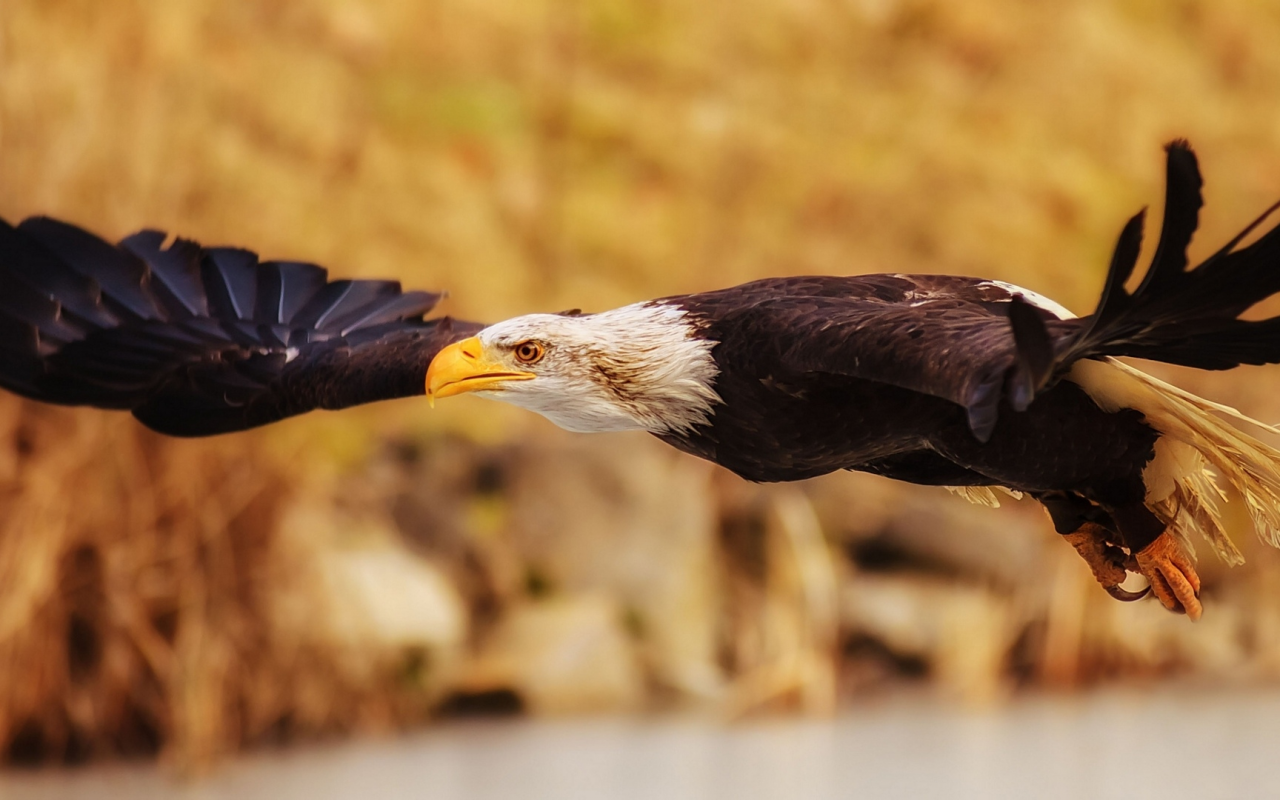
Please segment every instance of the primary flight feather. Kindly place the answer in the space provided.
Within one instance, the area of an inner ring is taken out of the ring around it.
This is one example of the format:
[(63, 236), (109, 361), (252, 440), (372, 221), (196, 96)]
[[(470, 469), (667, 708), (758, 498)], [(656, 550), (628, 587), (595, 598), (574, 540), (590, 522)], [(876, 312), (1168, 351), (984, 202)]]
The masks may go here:
[(260, 260), (247, 250), (206, 247), (146, 230), (113, 246), (74, 226), (41, 217), (0, 227), (0, 386), (41, 401), (131, 410), (144, 424), (164, 433), (193, 437), (246, 429), (312, 410), (422, 394), (433, 400), (467, 392), (520, 405), (574, 431), (643, 430), (751, 480), (788, 482), (848, 468), (979, 495), (993, 486), (1035, 496), (1113, 597), (1140, 598), (1119, 587), (1129, 570), (1142, 573), (1164, 606), (1198, 619), (1202, 608), (1186, 535), (1199, 531), (1228, 562), (1240, 559), (1218, 520), (1219, 492), (1207, 466), (1245, 497), (1260, 537), (1280, 545), (1280, 454), (1219, 419), (1235, 412), (1175, 389), (1113, 359), (1130, 356), (1207, 369), (1280, 362), (1280, 318), (1242, 322), (1239, 314), (1280, 290), (1280, 229), (1271, 228), (1246, 247), (1240, 243), (1266, 216), (1191, 270), (1186, 255), (1203, 200), (1195, 155), (1181, 140), (1168, 145), (1165, 217), (1154, 259), (1136, 290), (1124, 288), (1139, 255), (1142, 214), (1123, 227), (1097, 309), (1078, 319), (1048, 299), (1001, 281), (933, 275), (771, 278), (717, 291), (669, 297), (594, 314), (534, 314), (487, 326), (445, 318), (424, 319), (439, 297), (378, 281), (333, 281), (316, 265)]

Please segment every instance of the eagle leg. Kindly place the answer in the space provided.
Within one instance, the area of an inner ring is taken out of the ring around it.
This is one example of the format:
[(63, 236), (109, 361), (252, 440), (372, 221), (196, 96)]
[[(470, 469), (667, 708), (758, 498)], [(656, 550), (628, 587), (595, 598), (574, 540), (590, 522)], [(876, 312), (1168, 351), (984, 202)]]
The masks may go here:
[(1201, 582), (1189, 555), (1178, 540), (1166, 530), (1147, 546), (1136, 553), (1137, 570), (1149, 581), (1151, 590), (1166, 608), (1176, 613), (1185, 613), (1194, 622), (1202, 616), (1202, 605), (1199, 598)]
[(1125, 563), (1126, 557), (1124, 552), (1109, 541), (1110, 532), (1098, 523), (1085, 522), (1075, 531), (1063, 534), (1063, 538), (1073, 546), (1089, 567), (1095, 578), (1107, 593), (1116, 600), (1131, 602), (1145, 597), (1150, 589), (1145, 589), (1139, 592), (1130, 592), (1120, 587), (1127, 577)]

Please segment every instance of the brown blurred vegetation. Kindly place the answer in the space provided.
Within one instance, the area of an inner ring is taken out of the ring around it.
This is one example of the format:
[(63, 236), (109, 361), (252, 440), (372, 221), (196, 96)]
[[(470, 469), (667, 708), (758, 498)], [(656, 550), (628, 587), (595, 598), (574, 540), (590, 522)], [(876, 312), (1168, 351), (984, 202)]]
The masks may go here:
[[(1021, 3), (1010, 0), (711, 0), (277, 2), (8, 0), (0, 7), (0, 216), (51, 213), (116, 238), (146, 225), (326, 265), (339, 275), (397, 277), (410, 286), (449, 289), (448, 313), (489, 321), (532, 310), (593, 309), (781, 273), (962, 272), (1016, 281), (1087, 311), (1122, 220), (1161, 195), (1160, 143), (1177, 135), (1193, 140), (1208, 174), (1208, 207), (1196, 252), (1209, 252), (1280, 193), (1280, 7), (1269, 0)], [(1122, 606), (1107, 599), (1033, 506), (979, 509), (946, 494), (848, 474), (788, 487), (754, 487), (639, 436), (571, 437), (518, 410), (464, 398), (432, 412), (414, 401), (297, 420), (264, 431), (206, 441), (166, 441), (121, 415), (51, 408), (0, 397), (0, 741), (13, 761), (163, 752), (189, 766), (235, 748), (319, 733), (397, 726), (434, 714), (517, 709), (541, 713), (693, 706), (732, 716), (767, 708), (828, 712), (839, 701), (914, 675), (967, 702), (991, 701), (1018, 685), (1071, 686), (1104, 677), (1192, 674), (1214, 682), (1280, 678), (1280, 558), (1237, 533), (1250, 564), (1230, 572), (1204, 559), (1207, 617), (1196, 627), (1147, 603)], [(1209, 375), (1161, 370), (1184, 386), (1269, 420), (1280, 416), (1280, 369)]]

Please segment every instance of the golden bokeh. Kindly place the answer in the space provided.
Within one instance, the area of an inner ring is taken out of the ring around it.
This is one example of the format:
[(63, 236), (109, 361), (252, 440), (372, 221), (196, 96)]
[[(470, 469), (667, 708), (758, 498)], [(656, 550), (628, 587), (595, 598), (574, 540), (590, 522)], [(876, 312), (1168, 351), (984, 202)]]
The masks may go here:
[[(1193, 254), (1208, 254), (1280, 194), (1280, 6), (1269, 0), (1129, 0), (1026, 4), (1010, 0), (676, 0), (287, 2), (7, 0), (0, 7), (0, 217), (52, 214), (115, 240), (144, 226), (327, 266), (335, 276), (400, 278), (407, 287), (448, 290), (447, 314), (490, 321), (533, 310), (594, 309), (781, 274), (905, 271), (980, 275), (1017, 282), (1088, 312), (1122, 222), (1141, 206), (1161, 203), (1163, 142), (1189, 137), (1207, 175), (1207, 206)], [(0, 404), (0, 737), (12, 758), (73, 758), (162, 749), (189, 764), (256, 741), (420, 720), (445, 697), (450, 708), (514, 697), (535, 713), (702, 702), (731, 715), (771, 706), (820, 710), (892, 673), (922, 670), (954, 696), (986, 702), (1021, 682), (1067, 684), (1102, 675), (1189, 671), (1226, 681), (1280, 676), (1279, 558), (1243, 540), (1251, 565), (1228, 575), (1205, 559), (1207, 619), (1195, 628), (1148, 605), (1119, 607), (1100, 594), (1033, 507), (977, 511), (946, 495), (848, 475), (788, 489), (751, 487), (629, 435), (583, 444), (528, 414), (475, 400), (396, 403), (290, 421), (273, 429), (205, 442), (162, 440), (120, 414), (46, 409), (5, 396)], [(1186, 387), (1269, 420), (1280, 416), (1280, 367), (1211, 375), (1160, 369)], [(592, 683), (551, 673), (555, 654), (528, 651), (573, 629), (593, 642)]]

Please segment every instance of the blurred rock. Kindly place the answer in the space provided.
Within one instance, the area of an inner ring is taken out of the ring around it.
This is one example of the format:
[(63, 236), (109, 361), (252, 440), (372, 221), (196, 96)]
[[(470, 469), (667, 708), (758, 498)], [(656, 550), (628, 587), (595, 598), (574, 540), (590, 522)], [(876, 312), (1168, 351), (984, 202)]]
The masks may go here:
[(282, 549), (287, 549), (294, 564), (294, 578), (273, 595), (277, 636), (303, 644), (323, 646), (354, 676), (368, 681), (388, 665), (423, 659), (430, 668), (431, 694), (438, 694), (449, 681), (468, 633), (467, 609), (443, 570), (406, 549), (389, 519), (378, 516), (354, 518), (333, 507), (308, 503), (293, 506), (281, 523)]
[(473, 624), (482, 627), (492, 622), (505, 604), (521, 597), (524, 591), (524, 572), (519, 557), (506, 542), (504, 532), (509, 505), (511, 448), (487, 445), (454, 434), (420, 440), (400, 439), (385, 443), (371, 463), (383, 487), (383, 495), (375, 506), (389, 510), (402, 539), (416, 553), (439, 565), (467, 603)]
[(576, 437), (558, 435), (514, 447), (510, 460), (506, 541), (524, 562), (530, 589), (551, 595), (582, 592), (606, 594), (619, 602), (648, 670), (659, 683), (683, 693), (705, 696), (716, 692), (722, 680), (716, 658), (716, 639), (722, 589), (715, 546), (717, 513), (708, 487), (713, 466), (674, 451), (649, 436)]
[(332, 599), (329, 618), (324, 623), (328, 642), (350, 651), (362, 651), (365, 658), (383, 649), (427, 648), (433, 650), (458, 647), (466, 634), (466, 613), (455, 590), (431, 564), (400, 549), (386, 547), (361, 550), (335, 549), (320, 555), (320, 566), (327, 596)]
[(531, 712), (551, 714), (635, 710), (643, 704), (646, 692), (644, 675), (631, 640), (625, 628), (623, 609), (612, 598), (601, 594), (581, 594), (531, 602), (511, 608), (485, 640), (458, 689), (475, 695), (512, 689)]
[(987, 702), (999, 696), (1005, 689), (1005, 660), (1019, 630), (1007, 597), (984, 588), (924, 575), (883, 575), (856, 573), (846, 580), (842, 595), (842, 618), (847, 635), (875, 639), (896, 657), (917, 659), (924, 663), (943, 690), (971, 703)]

